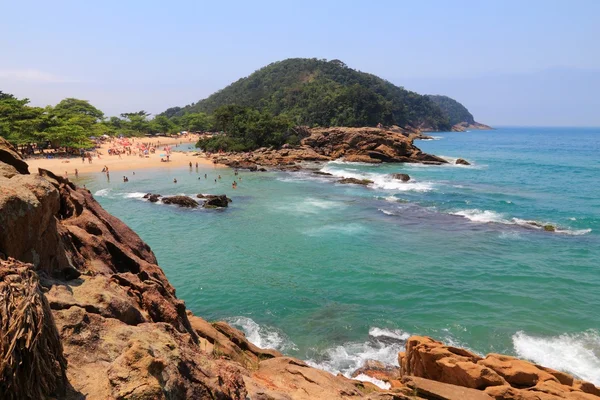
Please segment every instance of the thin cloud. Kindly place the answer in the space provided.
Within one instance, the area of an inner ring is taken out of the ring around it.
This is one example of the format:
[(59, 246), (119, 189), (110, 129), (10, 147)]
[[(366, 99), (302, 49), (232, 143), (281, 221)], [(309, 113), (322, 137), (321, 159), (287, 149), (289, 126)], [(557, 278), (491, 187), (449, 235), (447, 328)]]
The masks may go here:
[(46, 72), (35, 69), (27, 68), (29, 69), (10, 69), (4, 70), (0, 69), (0, 80), (8, 80), (29, 83), (72, 83), (78, 81), (68, 78), (59, 76)]

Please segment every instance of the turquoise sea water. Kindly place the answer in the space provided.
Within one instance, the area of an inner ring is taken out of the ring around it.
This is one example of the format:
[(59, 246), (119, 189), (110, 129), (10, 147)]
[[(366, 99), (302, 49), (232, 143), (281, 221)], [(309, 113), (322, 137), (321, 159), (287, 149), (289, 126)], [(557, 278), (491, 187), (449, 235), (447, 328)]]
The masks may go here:
[[(367, 165), (333, 162), (317, 167), (336, 176), (369, 178), (376, 182), (370, 187), (335, 184), (335, 179), (305, 173), (241, 173), (238, 189), (232, 190), (233, 170), (208, 168), (140, 170), (124, 184), (114, 172), (110, 184), (102, 173), (80, 178), (106, 209), (126, 222), (151, 246), (177, 293), (193, 312), (209, 320), (224, 319), (245, 331), (250, 340), (263, 347), (274, 347), (333, 372), (349, 373), (369, 357), (396, 364), (396, 354), (409, 334), (426, 335), (482, 353), (497, 352), (515, 354), (555, 368), (566, 370), (600, 385), (600, 129), (536, 128), (504, 128), (489, 132), (435, 133), (437, 140), (416, 142), (424, 151), (454, 159), (459, 156), (472, 162), (473, 166)], [(227, 210), (190, 210), (145, 202), (140, 196), (148, 192), (167, 194), (225, 193), (234, 200)], [(559, 228), (554, 234), (533, 227), (525, 222), (551, 223)], [(406, 172), (414, 179), (408, 183), (394, 181), (388, 174)], [(215, 184), (217, 173), (224, 178)]]

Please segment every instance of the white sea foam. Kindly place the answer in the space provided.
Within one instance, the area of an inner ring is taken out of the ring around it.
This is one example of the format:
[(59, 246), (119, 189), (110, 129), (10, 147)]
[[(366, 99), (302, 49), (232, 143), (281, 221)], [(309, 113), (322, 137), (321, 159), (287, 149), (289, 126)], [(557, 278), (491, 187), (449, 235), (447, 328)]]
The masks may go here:
[(430, 182), (420, 182), (413, 180), (406, 183), (394, 178), (390, 175), (386, 174), (363, 172), (350, 169), (331, 168), (330, 166), (325, 166), (322, 170), (323, 172), (327, 172), (338, 178), (344, 178), (367, 179), (374, 182), (368, 186), (379, 189), (394, 191), (406, 191), (427, 192), (433, 190), (433, 184)]
[(134, 192), (132, 193), (126, 193), (122, 196), (125, 198), (135, 198), (142, 199), (146, 194), (147, 193), (139, 192)]
[(106, 189), (101, 189), (95, 192), (94, 195), (98, 197), (109, 197), (111, 190), (110, 188), (104, 188)]
[(378, 209), (378, 211), (379, 211), (386, 215), (397, 215), (392, 211), (391, 211), (383, 209)]
[(265, 349), (275, 349), (281, 351), (297, 350), (296, 346), (284, 333), (273, 327), (260, 325), (250, 318), (242, 316), (238, 316), (225, 319), (229, 324), (243, 331), (250, 342), (259, 347)]
[(477, 223), (495, 223), (520, 226), (524, 228), (540, 230), (544, 229), (544, 225), (551, 225), (555, 228), (554, 233), (572, 235), (584, 235), (591, 232), (591, 229), (579, 229), (579, 230), (562, 227), (557, 227), (556, 224), (547, 222), (542, 222), (517, 218), (511, 218), (507, 217), (503, 214), (490, 210), (470, 209), (453, 212), (451, 214), (463, 217)]
[(487, 210), (473, 209), (468, 210), (463, 210), (452, 213), (452, 214), (464, 217), (474, 222), (485, 223), (491, 223), (489, 222), (498, 223), (509, 223), (509, 221), (504, 218), (503, 215), (493, 211)]
[[(367, 360), (376, 360), (388, 365), (398, 365), (397, 358), (398, 352), (404, 349), (405, 341), (410, 335), (400, 330), (391, 330), (372, 327), (369, 332), (369, 339), (364, 342), (352, 342), (330, 348), (321, 353), (319, 357), (307, 361), (308, 364), (314, 367), (325, 370), (334, 374), (342, 373), (345, 377), (350, 377), (355, 371), (363, 366)], [(385, 389), (385, 382), (376, 382), (369, 380), (371, 382)], [(355, 379), (366, 380), (366, 378), (360, 379), (358, 375)]]
[(399, 329), (385, 329), (376, 327), (372, 327), (369, 331), (369, 335), (376, 338), (386, 337), (402, 341), (406, 341), (410, 336), (410, 334), (406, 332)]
[(391, 388), (391, 384), (383, 381), (379, 379), (371, 377), (365, 374), (361, 373), (351, 379), (353, 379), (364, 382), (369, 382), (381, 388), (381, 389), (388, 390)]
[(600, 332), (592, 330), (581, 333), (568, 334), (552, 337), (539, 337), (527, 335), (523, 332), (517, 332), (512, 338), (515, 351), (519, 357), (526, 358), (544, 366), (568, 372), (600, 386)]

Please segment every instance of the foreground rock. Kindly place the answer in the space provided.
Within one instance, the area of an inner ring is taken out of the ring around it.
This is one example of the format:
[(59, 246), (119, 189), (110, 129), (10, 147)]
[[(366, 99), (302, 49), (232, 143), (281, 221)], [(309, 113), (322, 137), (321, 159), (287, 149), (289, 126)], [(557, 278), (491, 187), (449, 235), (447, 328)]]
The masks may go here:
[[(450, 399), (457, 398), (454, 394), (439, 395), (439, 390), (453, 385), (477, 390), (496, 399), (532, 400), (568, 399), (598, 399), (600, 389), (590, 383), (577, 380), (565, 373), (531, 363), (514, 357), (497, 354), (488, 354), (485, 358), (463, 349), (445, 345), (428, 337), (413, 336), (406, 342), (406, 351), (399, 354), (400, 372), (403, 376), (403, 380), (406, 384), (410, 378), (416, 387), (425, 387), (417, 394), (429, 397)], [(424, 381), (415, 380), (412, 376), (449, 384), (445, 387), (426, 382), (427, 386), (422, 385)], [(427, 391), (433, 392), (432, 386), (438, 394), (427, 396)], [(472, 396), (465, 392), (464, 396), (471, 398), (485, 398)]]
[(397, 162), (443, 164), (448, 162), (444, 159), (424, 153), (413, 144), (413, 139), (418, 138), (398, 128), (394, 129), (332, 127), (334, 128), (322, 128), (302, 129), (303, 138), (299, 146), (285, 146), (281, 150), (262, 148), (251, 152), (218, 154), (212, 157), (214, 162), (227, 165), (234, 168), (244, 168), (255, 172), (260, 166), (281, 167), (293, 165), (298, 162), (315, 161), (329, 161), (341, 158), (351, 162), (379, 163), (384, 162)]

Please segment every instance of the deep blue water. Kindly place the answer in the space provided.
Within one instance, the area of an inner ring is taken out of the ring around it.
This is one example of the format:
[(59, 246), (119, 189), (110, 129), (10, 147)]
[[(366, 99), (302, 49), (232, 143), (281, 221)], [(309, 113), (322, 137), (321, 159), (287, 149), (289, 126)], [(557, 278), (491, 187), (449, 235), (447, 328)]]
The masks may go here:
[[(459, 156), (471, 162), (472, 166), (368, 165), (334, 162), (318, 167), (337, 176), (368, 178), (376, 182), (369, 187), (336, 184), (334, 179), (305, 173), (243, 173), (238, 189), (232, 191), (233, 171), (226, 168), (138, 170), (129, 183), (107, 182), (101, 174), (80, 178), (107, 210), (124, 220), (151, 246), (172, 284), (191, 310), (209, 320), (224, 319), (244, 330), (252, 341), (261, 346), (274, 347), (334, 372), (348, 373), (369, 357), (392, 363), (408, 334), (427, 335), (483, 353), (492, 351), (515, 354), (555, 368), (566, 370), (600, 385), (600, 129), (538, 128), (503, 128), (493, 131), (434, 134), (438, 140), (416, 142), (422, 150), (454, 160)], [(234, 201), (225, 211), (187, 210), (140, 200), (145, 192), (167, 194), (227, 193)], [(397, 182), (389, 176), (395, 172), (408, 173), (413, 179), (408, 183)], [(531, 225), (530, 221), (556, 226), (557, 232), (547, 232)]]

